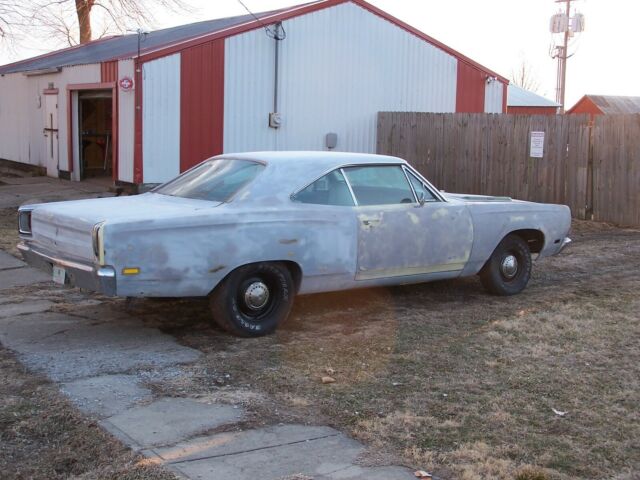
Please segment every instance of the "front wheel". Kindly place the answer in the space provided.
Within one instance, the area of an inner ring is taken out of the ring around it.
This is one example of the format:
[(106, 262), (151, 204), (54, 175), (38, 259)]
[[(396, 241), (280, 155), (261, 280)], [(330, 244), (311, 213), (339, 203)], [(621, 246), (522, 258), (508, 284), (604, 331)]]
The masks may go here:
[(531, 255), (527, 242), (520, 237), (512, 234), (505, 237), (496, 248), (487, 262), (482, 269), (479, 274), (481, 282), (485, 288), (491, 293), (505, 296), (517, 294), (525, 288), (531, 276), (532, 264)]
[(293, 304), (293, 298), (295, 291), (291, 273), (282, 263), (258, 263), (241, 267), (235, 270), (220, 284), (216, 288), (212, 294), (210, 303), (214, 319), (225, 330), (235, 335), (245, 337), (257, 337), (272, 333), (288, 316)]

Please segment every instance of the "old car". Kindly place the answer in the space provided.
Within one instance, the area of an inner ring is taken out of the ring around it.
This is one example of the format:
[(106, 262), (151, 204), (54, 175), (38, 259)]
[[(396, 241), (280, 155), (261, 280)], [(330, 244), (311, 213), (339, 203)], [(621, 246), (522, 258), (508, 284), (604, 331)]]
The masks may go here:
[(209, 297), (213, 318), (225, 329), (237, 335), (256, 336), (271, 333), (289, 315), (295, 295), (365, 287), (417, 283), (479, 274), (482, 283), (492, 294), (511, 295), (523, 291), (531, 276), (532, 260), (556, 254), (567, 244), (571, 219), (569, 207), (520, 201), (509, 198), (451, 194), (436, 189), (403, 159), (387, 156), (325, 152), (270, 152), (262, 153), (226, 154), (212, 158), (142, 195), (30, 205), (19, 208), (20, 250), (26, 261), (51, 273), (53, 281), (120, 297)]

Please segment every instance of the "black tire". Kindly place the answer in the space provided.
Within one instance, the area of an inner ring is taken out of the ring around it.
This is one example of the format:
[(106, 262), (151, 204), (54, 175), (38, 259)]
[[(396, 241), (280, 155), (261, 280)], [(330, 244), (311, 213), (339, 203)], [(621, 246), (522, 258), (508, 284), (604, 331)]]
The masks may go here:
[(479, 274), (482, 285), (492, 294), (506, 296), (513, 295), (521, 292), (526, 286), (531, 276), (532, 264), (531, 255), (527, 242), (517, 235), (511, 234), (505, 237), (496, 248), (487, 262), (482, 269)]
[(214, 319), (218, 325), (228, 332), (241, 337), (256, 337), (270, 334), (274, 332), (278, 326), (286, 320), (292, 307), (295, 290), (294, 283), (290, 272), (281, 262), (251, 264), (238, 268), (231, 273), (216, 288), (212, 293), (210, 303)]

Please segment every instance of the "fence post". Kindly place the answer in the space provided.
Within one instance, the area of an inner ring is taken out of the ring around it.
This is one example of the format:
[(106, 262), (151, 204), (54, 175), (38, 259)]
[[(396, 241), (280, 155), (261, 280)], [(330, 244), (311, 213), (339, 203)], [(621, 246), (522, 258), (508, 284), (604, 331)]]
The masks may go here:
[(593, 220), (594, 206), (594, 177), (593, 179), (594, 171), (594, 149), (595, 127), (595, 122), (593, 117), (591, 117), (588, 123), (589, 140), (588, 151), (586, 184), (586, 196), (585, 219), (589, 220)]

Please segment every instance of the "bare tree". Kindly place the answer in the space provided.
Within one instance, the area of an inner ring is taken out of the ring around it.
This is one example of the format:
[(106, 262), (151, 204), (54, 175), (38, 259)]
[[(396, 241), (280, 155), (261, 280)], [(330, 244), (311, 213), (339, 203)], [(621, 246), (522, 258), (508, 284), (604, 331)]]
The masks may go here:
[(0, 0), (0, 39), (10, 39), (16, 37), (19, 30), (28, 28), (33, 19), (33, 12), (31, 6), (20, 0)]
[(541, 89), (541, 83), (536, 74), (533, 68), (526, 60), (522, 60), (521, 64), (516, 69), (512, 70), (511, 77), (511, 83), (512, 83), (526, 90), (536, 93)]
[(121, 33), (143, 26), (153, 26), (153, 9), (164, 9), (176, 12), (192, 10), (186, 0), (0, 0), (0, 38), (18, 41), (24, 36), (31, 34), (48, 38), (54, 38), (69, 45), (88, 42), (96, 38), (95, 31), (101, 32), (97, 37)]

